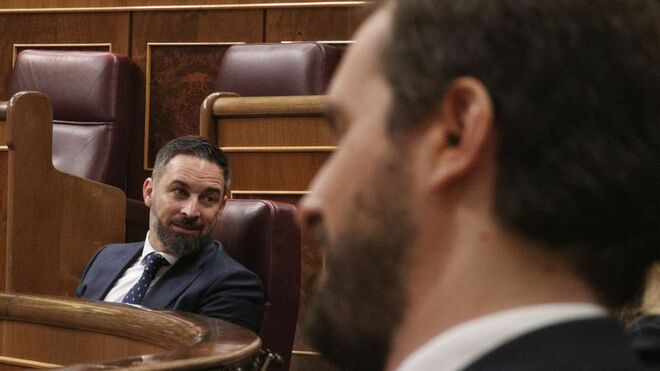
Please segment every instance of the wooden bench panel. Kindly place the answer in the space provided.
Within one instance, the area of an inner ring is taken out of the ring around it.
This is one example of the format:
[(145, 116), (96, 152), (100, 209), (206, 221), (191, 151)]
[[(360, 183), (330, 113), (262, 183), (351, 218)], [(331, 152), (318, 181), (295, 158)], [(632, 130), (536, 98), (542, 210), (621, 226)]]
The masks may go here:
[(2, 287), (3, 291), (64, 295), (72, 295), (88, 259), (102, 244), (124, 241), (125, 196), (122, 191), (116, 188), (59, 172), (52, 165), (52, 107), (46, 95), (35, 92), (22, 92), (15, 95), (9, 102), (6, 115), (5, 130), (6, 141), (9, 145), (6, 154), (5, 201), (6, 239), (1, 249), (7, 256), (2, 266), (5, 277)]
[(305, 192), (314, 175), (331, 154), (327, 152), (228, 152), (227, 155), (233, 170), (232, 190), (241, 192), (258, 190), (263, 191), (274, 191)]
[(221, 147), (250, 147), (273, 146), (277, 147), (300, 146), (333, 146), (336, 140), (334, 135), (326, 124), (326, 120), (322, 117), (317, 116), (271, 117), (226, 117), (218, 122), (218, 132), (216, 140)]

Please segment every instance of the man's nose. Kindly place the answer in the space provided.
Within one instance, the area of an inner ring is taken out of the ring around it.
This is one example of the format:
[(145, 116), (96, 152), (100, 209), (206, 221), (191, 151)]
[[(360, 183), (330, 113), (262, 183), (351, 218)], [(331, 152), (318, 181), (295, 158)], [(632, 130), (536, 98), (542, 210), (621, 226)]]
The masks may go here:
[(304, 239), (312, 237), (312, 235), (316, 225), (322, 220), (322, 213), (321, 202), (315, 193), (308, 193), (299, 203), (297, 209), (297, 217), (301, 230)]
[(194, 197), (190, 197), (190, 198), (186, 200), (182, 206), (181, 212), (187, 216), (188, 217), (199, 217), (200, 215), (199, 205), (200, 205)]

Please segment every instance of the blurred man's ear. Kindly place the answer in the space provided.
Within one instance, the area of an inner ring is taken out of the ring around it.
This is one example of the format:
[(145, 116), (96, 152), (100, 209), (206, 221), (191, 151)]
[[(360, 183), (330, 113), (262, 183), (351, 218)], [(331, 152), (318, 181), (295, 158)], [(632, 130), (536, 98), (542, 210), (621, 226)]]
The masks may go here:
[(462, 77), (453, 81), (445, 93), (442, 100), (437, 114), (429, 119), (436, 125), (432, 128), (436, 133), (438, 154), (431, 174), (433, 183), (447, 184), (457, 180), (471, 173), (477, 165), (485, 150), (492, 139), (493, 132), (493, 108), (489, 93), (484, 85), (477, 79), (470, 77)]

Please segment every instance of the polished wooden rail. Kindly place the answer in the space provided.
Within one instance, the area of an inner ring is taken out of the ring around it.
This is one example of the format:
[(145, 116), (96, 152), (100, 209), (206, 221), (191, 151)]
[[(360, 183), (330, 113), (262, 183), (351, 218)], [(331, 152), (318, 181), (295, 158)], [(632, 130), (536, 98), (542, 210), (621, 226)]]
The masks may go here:
[(253, 9), (285, 9), (298, 8), (302, 9), (309, 8), (357, 7), (368, 5), (368, 1), (331, 1), (287, 2), (265, 2), (245, 3), (238, 0), (234, 3), (222, 4), (177, 5), (160, 5), (112, 6), (82, 7), (59, 7), (37, 8), (10, 8), (0, 9), (0, 14), (33, 13), (90, 13), (113, 12), (138, 12), (169, 11), (197, 11), (220, 10)]
[(300, 115), (307, 114), (316, 114), (325, 110), (325, 96), (321, 95), (312, 95), (310, 96), (284, 96), (262, 97), (243, 97), (240, 99), (218, 99), (214, 100), (213, 109), (213, 114), (217, 116), (248, 115), (277, 114), (296, 114)]
[(258, 336), (248, 330), (224, 321), (186, 313), (155, 311), (140, 307), (67, 298), (0, 293), (0, 338), (2, 346), (0, 364), (9, 364), (38, 368), (65, 367), (70, 370), (118, 369), (129, 368), (135, 370), (181, 370), (232, 369), (240, 367), (249, 370), (255, 368), (254, 358), (258, 353), (261, 344)]
[(218, 137), (216, 118), (229, 117), (274, 116), (318, 116), (324, 113), (326, 101), (326, 97), (322, 95), (300, 96), (242, 97), (230, 92), (219, 92), (209, 95), (203, 102), (200, 109), (200, 135), (214, 139)]
[(8, 102), (0, 102), (0, 121), (2, 121), (6, 120), (8, 104)]

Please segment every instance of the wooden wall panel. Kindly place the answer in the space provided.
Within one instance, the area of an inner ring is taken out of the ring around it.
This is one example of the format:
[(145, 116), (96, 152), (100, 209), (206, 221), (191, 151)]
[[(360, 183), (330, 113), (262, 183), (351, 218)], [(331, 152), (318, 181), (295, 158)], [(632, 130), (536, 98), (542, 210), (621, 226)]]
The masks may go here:
[(270, 42), (295, 41), (339, 41), (350, 40), (365, 14), (364, 6), (358, 7), (316, 8), (286, 9), (266, 9), (266, 33), (265, 41)]
[(6, 95), (11, 67), (14, 44), (33, 44), (110, 43), (114, 52), (121, 54), (129, 55), (129, 13), (90, 13), (48, 14), (0, 14), (0, 29), (2, 33), (0, 40), (0, 99), (9, 99)]
[(229, 152), (227, 154), (233, 170), (232, 188), (238, 190), (261, 190), (268, 191), (272, 190), (285, 191), (302, 191), (306, 190), (317, 169), (323, 164), (330, 153), (319, 152), (315, 153), (279, 152), (250, 153), (240, 152)]
[(166, 12), (137, 12), (133, 14), (132, 28), (133, 32), (131, 43), (133, 59), (143, 71), (146, 66), (146, 59), (147, 43), (166, 42), (256, 42), (262, 41), (263, 17), (263, 11), (258, 9), (252, 10), (230, 10)]
[[(147, 94), (157, 107), (149, 112), (150, 120), (142, 119), (145, 124), (149, 121), (151, 134), (156, 134), (156, 143), (149, 143), (150, 135), (145, 138), (146, 168), (151, 167), (153, 157), (160, 146), (177, 135), (197, 134), (199, 106), (205, 95), (211, 92), (218, 61), (224, 51), (225, 47), (210, 48), (202, 46), (194, 47), (190, 43), (258, 42), (262, 41), (263, 25), (263, 10), (250, 10), (207, 11), (203, 12), (136, 12), (133, 16), (132, 58), (146, 77), (147, 67), (147, 51), (149, 43), (180, 43), (180, 49), (172, 49), (177, 55), (155, 54), (152, 62), (157, 68), (150, 76), (147, 85), (151, 87), (157, 87), (157, 91), (145, 93), (144, 89), (138, 90), (138, 102), (145, 102)], [(142, 181), (149, 173), (145, 171), (142, 178), (134, 180), (128, 185), (132, 189), (141, 190)], [(204, 56), (202, 60), (191, 62), (186, 56), (185, 49)], [(165, 112), (158, 108), (160, 103), (166, 103), (169, 110)], [(193, 95), (182, 94), (181, 91), (195, 91)], [(144, 109), (144, 104), (138, 110), (139, 115)], [(189, 48), (185, 48), (185, 43), (190, 44)]]
[(148, 56), (147, 95), (147, 112), (145, 126), (148, 130), (146, 143), (148, 152), (148, 163), (144, 166), (152, 167), (158, 150), (171, 139), (182, 135), (197, 134), (199, 130), (199, 106), (205, 97), (214, 91), (214, 81), (220, 61), (225, 51), (230, 46), (226, 44), (208, 44), (198, 45), (176, 44), (158, 45), (150, 44)]

